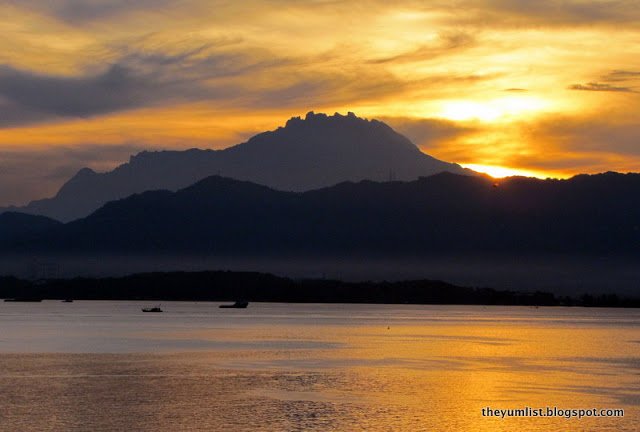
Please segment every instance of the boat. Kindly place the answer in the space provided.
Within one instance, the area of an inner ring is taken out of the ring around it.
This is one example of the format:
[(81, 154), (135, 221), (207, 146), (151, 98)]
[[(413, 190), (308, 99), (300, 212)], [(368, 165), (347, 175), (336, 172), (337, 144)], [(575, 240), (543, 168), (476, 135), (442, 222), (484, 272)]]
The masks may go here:
[(219, 308), (247, 308), (247, 307), (249, 303), (248, 301), (236, 301), (235, 303), (231, 304), (224, 304), (219, 306)]
[(40, 298), (23, 298), (20, 297), (16, 298), (7, 298), (3, 300), (6, 302), (42, 302), (42, 299)]
[(158, 306), (150, 308), (142, 308), (142, 312), (153, 312), (157, 313), (159, 312), (163, 312), (163, 310)]
[(70, 303), (74, 301), (73, 299), (65, 299), (61, 301), (64, 303)]

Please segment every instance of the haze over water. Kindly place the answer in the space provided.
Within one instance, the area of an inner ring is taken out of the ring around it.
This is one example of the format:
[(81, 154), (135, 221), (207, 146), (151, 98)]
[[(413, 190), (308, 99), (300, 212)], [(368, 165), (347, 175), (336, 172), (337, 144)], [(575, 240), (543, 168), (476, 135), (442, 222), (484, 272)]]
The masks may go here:
[[(381, 305), (251, 304), (247, 310), (220, 310), (215, 303), (163, 303), (163, 314), (143, 314), (139, 309), (147, 303), (78, 301), (68, 304), (48, 300), (41, 303), (0, 303), (0, 431), (88, 430), (192, 431), (227, 430), (353, 430), (574, 431), (635, 431), (640, 429), (637, 411), (640, 399), (640, 310), (561, 308)], [(624, 408), (625, 418), (483, 418), (481, 408), (519, 409), (525, 407)]]

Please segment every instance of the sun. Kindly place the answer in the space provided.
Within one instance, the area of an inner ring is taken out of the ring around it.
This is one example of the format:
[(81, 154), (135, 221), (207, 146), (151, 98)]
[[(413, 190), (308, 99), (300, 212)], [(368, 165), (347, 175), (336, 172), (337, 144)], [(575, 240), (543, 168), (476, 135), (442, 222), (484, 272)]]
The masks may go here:
[(486, 104), (466, 101), (453, 101), (444, 104), (442, 110), (438, 115), (439, 117), (443, 117), (450, 120), (457, 121), (478, 120), (487, 122), (496, 120), (501, 114), (497, 109)]
[(543, 179), (549, 177), (548, 174), (532, 170), (514, 168), (494, 165), (474, 164), (462, 164), (462, 166), (478, 172), (487, 174), (494, 178), (502, 178), (512, 176), (517, 176), (541, 178)]
[(517, 97), (506, 97), (485, 101), (454, 100), (443, 102), (440, 110), (436, 115), (449, 120), (458, 121), (466, 121), (475, 120), (485, 122), (491, 122), (504, 120), (525, 115), (530, 115), (544, 110), (548, 107), (549, 103), (542, 99), (531, 96), (521, 96)]

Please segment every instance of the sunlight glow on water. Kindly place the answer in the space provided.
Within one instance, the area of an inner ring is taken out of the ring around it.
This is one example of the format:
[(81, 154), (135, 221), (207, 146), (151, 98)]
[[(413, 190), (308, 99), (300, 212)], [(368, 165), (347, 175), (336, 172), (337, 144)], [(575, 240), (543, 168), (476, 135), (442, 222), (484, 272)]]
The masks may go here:
[[(607, 309), (437, 306), (251, 304), (247, 310), (221, 310), (213, 303), (164, 303), (164, 314), (141, 314), (140, 307), (149, 305), (132, 302), (76, 302), (70, 304), (48, 301), (38, 304), (0, 304), (0, 431), (111, 431), (309, 430), (326, 431), (377, 430), (548, 431), (640, 431), (640, 311)], [(482, 407), (511, 408), (556, 406), (564, 408), (625, 408), (625, 418), (518, 418), (500, 419), (481, 417)]]

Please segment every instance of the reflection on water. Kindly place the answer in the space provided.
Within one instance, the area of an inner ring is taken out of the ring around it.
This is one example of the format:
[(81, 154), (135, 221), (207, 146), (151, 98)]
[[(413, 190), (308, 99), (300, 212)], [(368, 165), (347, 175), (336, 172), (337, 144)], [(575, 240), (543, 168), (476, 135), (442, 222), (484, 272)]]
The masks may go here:
[[(221, 310), (209, 303), (164, 303), (165, 314), (142, 314), (135, 302), (44, 302), (40, 304), (0, 304), (0, 431), (134, 430), (139, 431), (350, 430), (575, 431), (640, 431), (640, 311), (601, 309), (435, 306), (331, 305), (252, 304), (247, 310)], [(512, 418), (502, 419), (481, 417), (482, 407), (498, 408), (550, 407), (573, 408), (625, 408), (625, 418)]]

